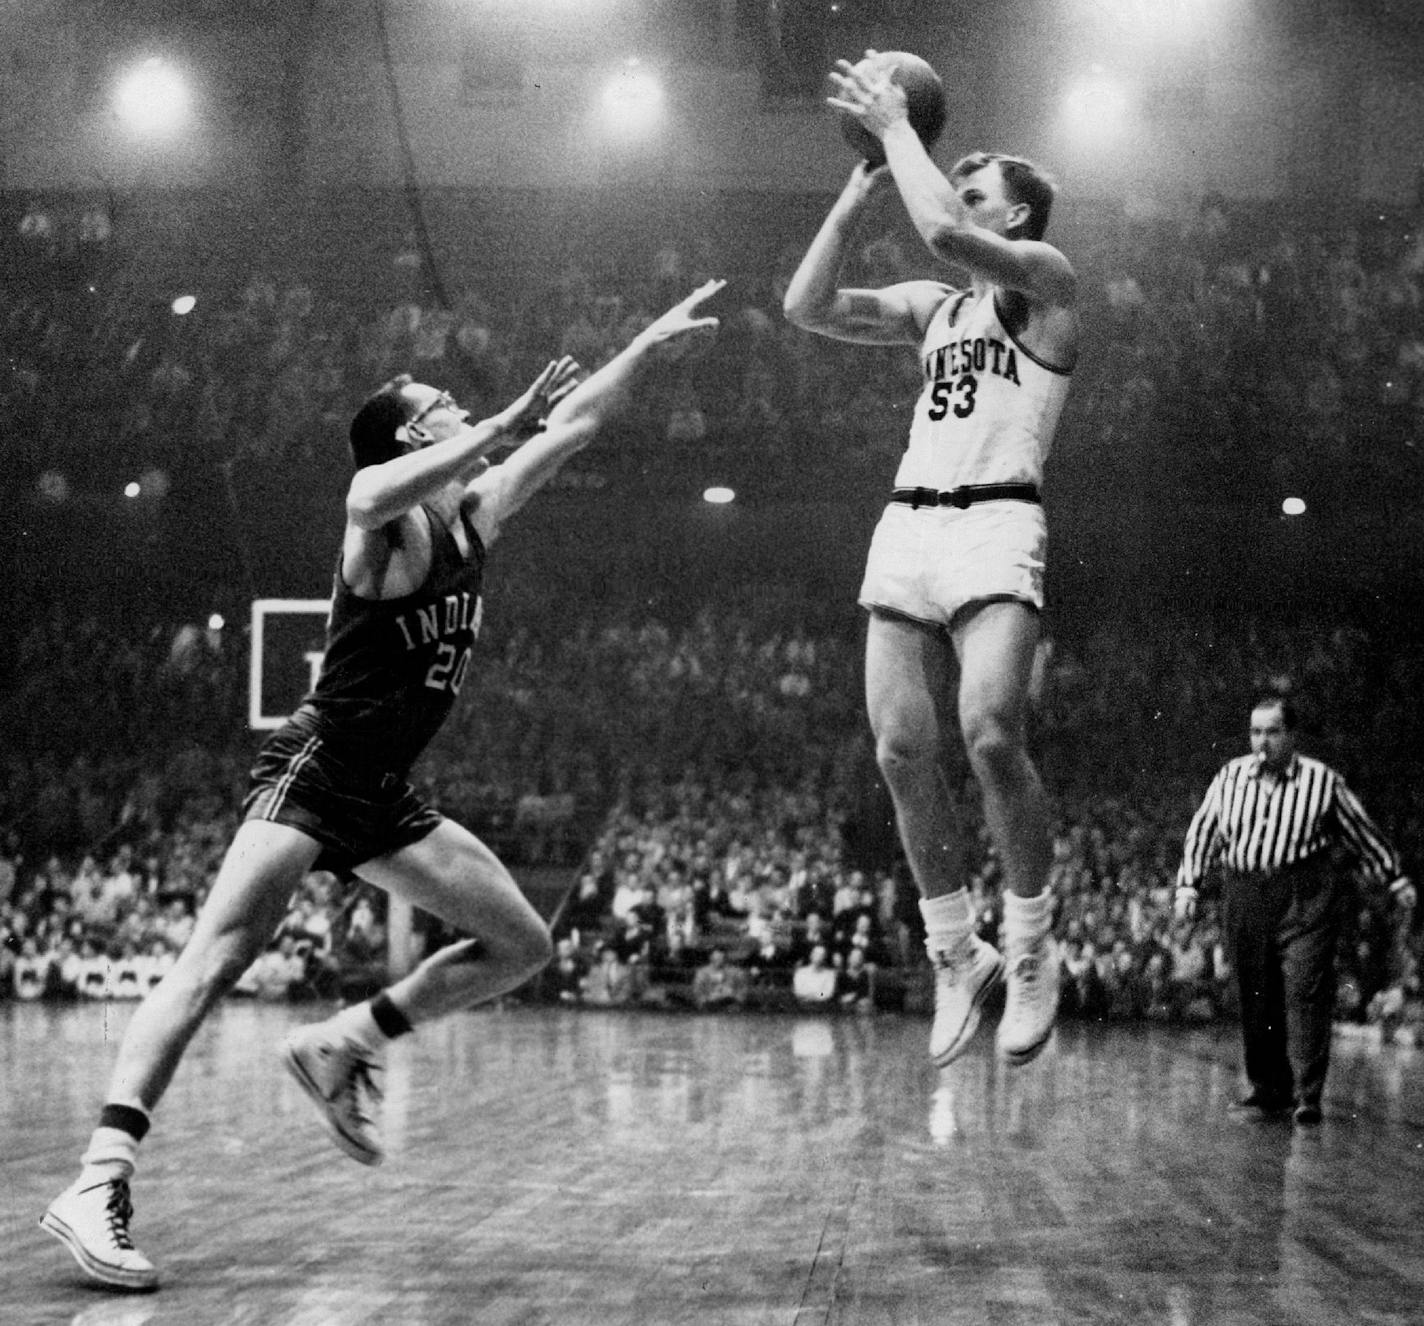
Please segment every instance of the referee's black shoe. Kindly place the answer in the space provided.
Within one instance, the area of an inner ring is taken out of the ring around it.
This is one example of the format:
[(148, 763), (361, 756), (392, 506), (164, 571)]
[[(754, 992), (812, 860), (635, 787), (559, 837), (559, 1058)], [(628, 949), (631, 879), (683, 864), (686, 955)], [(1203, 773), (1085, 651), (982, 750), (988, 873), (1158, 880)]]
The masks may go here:
[(1322, 1111), (1319, 1104), (1311, 1101), (1304, 1101), (1296, 1105), (1293, 1115), (1295, 1125), (1311, 1126), (1320, 1124), (1322, 1120)]
[(1245, 1096), (1232, 1102), (1228, 1109), (1229, 1115), (1248, 1122), (1262, 1122), (1288, 1118), (1292, 1110), (1292, 1102), (1288, 1099), (1272, 1097), (1257, 1091), (1253, 1091)]

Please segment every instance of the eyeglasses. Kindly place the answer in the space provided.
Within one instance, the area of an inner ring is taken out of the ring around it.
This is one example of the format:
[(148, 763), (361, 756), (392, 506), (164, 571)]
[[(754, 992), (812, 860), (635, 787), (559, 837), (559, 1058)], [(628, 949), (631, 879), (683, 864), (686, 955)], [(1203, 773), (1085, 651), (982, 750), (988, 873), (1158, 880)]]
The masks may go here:
[(460, 407), (454, 397), (448, 392), (442, 391), (434, 399), (421, 409), (408, 421), (407, 426), (417, 425), (438, 408), (443, 408), (457, 411)]

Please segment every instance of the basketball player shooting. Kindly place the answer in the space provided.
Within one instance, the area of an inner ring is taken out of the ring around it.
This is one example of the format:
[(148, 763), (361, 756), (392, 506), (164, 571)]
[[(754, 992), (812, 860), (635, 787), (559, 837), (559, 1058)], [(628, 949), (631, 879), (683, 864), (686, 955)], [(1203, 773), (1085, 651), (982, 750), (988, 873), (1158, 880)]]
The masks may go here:
[[(131, 1240), (130, 1178), (153, 1112), (205, 1016), (270, 942), (296, 885), (311, 868), (350, 871), (469, 935), (441, 949), (376, 997), (288, 1035), (282, 1061), (314, 1103), (336, 1144), (361, 1164), (383, 1160), (379, 1115), (383, 1047), (427, 1021), (500, 995), (540, 971), (552, 955), (548, 929), (501, 862), (475, 835), (422, 803), (407, 780), (409, 769), (449, 714), (464, 680), (479, 624), (484, 557), (508, 519), (618, 412), (643, 368), (661, 348), (716, 328), (718, 319), (695, 314), (725, 283), (712, 280), (651, 323), (616, 357), (579, 385), (573, 360), (552, 362), (521, 397), (499, 414), (475, 424), (450, 394), (402, 375), (381, 387), (357, 412), (349, 432), (356, 471), (349, 487), (324, 663), (314, 688), (290, 720), (270, 737), (257, 756), (243, 816), (190, 938), (172, 970), (137, 1009), (124, 1035), (104, 1105), (76, 1181), (50, 1204), (40, 1224), (64, 1243), (87, 1274), (114, 1289), (156, 1288), (158, 1271)], [(522, 442), (507, 460), (490, 466), (488, 452)]]
[[(858, 162), (787, 288), (784, 312), (799, 327), (842, 341), (917, 346), (925, 377), (890, 500), (875, 530), (859, 597), (868, 614), (865, 688), (877, 758), (894, 804), (900, 837), (919, 890), (937, 988), (930, 1051), (935, 1063), (947, 1066), (968, 1048), (988, 995), (1007, 974), (1007, 994), (997, 1039), (1000, 1054), (1011, 1064), (1029, 1063), (1048, 1042), (1056, 1013), (1059, 973), (1051, 932), (1051, 822), (1046, 796), (1026, 744), (1028, 698), (1042, 610), (1046, 529), (1040, 494), (1043, 467), (1067, 391), (1078, 342), (1074, 270), (1061, 252), (1043, 241), (1055, 187), (1034, 164), (1017, 157), (975, 152), (942, 174), (907, 114), (907, 97), (890, 62), (869, 51), (861, 63), (837, 62), (829, 105), (859, 125), (884, 151)], [(967, 287), (922, 279), (876, 289), (844, 288), (839, 281), (850, 241), (875, 200), (896, 190), (925, 246), (946, 267), (969, 276)], [(977, 938), (944, 762), (956, 719), (1004, 876), (1002, 952)]]

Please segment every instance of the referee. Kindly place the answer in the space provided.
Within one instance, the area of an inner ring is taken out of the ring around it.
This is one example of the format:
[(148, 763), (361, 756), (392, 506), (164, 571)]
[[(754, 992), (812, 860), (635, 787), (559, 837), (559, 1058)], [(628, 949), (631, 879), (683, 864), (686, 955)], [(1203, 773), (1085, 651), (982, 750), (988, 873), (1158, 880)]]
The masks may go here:
[(1388, 888), (1398, 907), (1407, 912), (1415, 903), (1415, 890), (1401, 870), (1399, 857), (1339, 775), (1322, 762), (1296, 753), (1296, 714), (1289, 700), (1271, 695), (1257, 700), (1250, 715), (1251, 754), (1232, 759), (1216, 774), (1188, 829), (1176, 889), (1176, 915), (1194, 917), (1200, 882), (1213, 867), (1221, 867), (1227, 943), (1237, 979), (1248, 1093), (1232, 1105), (1233, 1112), (1259, 1120), (1293, 1113), (1297, 1125), (1319, 1124), (1332, 1035), (1336, 944), (1348, 892), (1340, 887), (1341, 864), (1352, 863), (1364, 883)]

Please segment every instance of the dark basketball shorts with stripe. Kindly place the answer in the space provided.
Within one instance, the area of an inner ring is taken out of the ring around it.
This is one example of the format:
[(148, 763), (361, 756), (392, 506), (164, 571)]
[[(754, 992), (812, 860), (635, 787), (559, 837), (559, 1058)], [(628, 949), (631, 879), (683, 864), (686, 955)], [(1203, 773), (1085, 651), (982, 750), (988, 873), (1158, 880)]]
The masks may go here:
[(366, 769), (346, 754), (339, 754), (308, 724), (290, 721), (264, 742), (253, 765), (250, 788), (243, 807), (244, 819), (277, 822), (303, 831), (323, 846), (314, 868), (345, 874), (364, 862), (383, 856), (424, 838), (442, 822), (442, 815), (423, 801), (403, 776)]

